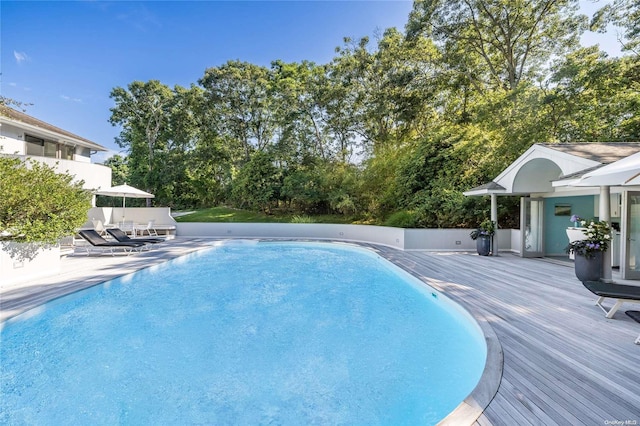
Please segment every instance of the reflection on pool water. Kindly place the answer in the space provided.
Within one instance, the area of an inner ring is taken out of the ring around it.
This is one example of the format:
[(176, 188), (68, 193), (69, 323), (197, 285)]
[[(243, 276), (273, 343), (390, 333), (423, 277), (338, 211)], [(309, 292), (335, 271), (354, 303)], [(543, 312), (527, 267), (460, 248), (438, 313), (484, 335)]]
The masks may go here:
[(368, 250), (330, 244), (274, 243), (245, 244), (225, 244), (64, 297), (6, 322), (2, 330), (0, 377), (0, 424), (433, 424), (447, 415), (473, 390), (483, 371), (487, 349), (480, 329), (468, 315), (446, 298)]

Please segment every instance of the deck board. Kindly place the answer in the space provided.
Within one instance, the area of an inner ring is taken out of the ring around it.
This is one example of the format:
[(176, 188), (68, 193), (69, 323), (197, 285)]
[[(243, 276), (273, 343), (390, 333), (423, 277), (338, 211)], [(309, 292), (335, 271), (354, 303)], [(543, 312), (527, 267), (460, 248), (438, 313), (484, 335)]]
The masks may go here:
[[(401, 251), (393, 248), (364, 244), (476, 314), (481, 313), (493, 329), (502, 347), (504, 358), (502, 378), (496, 395), (474, 424), (479, 426), (546, 425), (562, 424), (603, 425), (606, 420), (640, 424), (640, 345), (633, 344), (640, 331), (640, 325), (623, 313), (627, 309), (637, 309), (637, 305), (624, 305), (613, 319), (606, 319), (603, 313), (595, 304), (595, 297), (575, 278), (572, 267), (538, 259), (524, 259), (508, 254), (497, 257), (482, 257), (474, 254)], [(31, 283), (24, 288), (0, 289), (0, 320), (48, 300), (107, 279), (207, 246), (207, 240), (178, 240), (153, 252), (127, 257), (72, 257), (64, 260), (65, 274)]]

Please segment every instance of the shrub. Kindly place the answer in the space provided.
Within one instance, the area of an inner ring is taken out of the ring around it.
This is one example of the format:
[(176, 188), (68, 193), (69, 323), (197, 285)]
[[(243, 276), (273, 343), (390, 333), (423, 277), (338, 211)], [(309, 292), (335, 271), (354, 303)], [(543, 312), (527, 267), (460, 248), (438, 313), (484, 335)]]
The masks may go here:
[(314, 219), (309, 216), (305, 215), (297, 215), (293, 216), (290, 222), (293, 223), (315, 223)]
[(417, 218), (415, 213), (412, 211), (401, 211), (393, 213), (385, 222), (384, 225), (386, 226), (402, 228), (412, 228), (416, 227)]
[(495, 227), (495, 223), (489, 219), (485, 219), (478, 228), (470, 232), (470, 237), (474, 240), (482, 236), (494, 236), (496, 228)]
[(54, 169), (44, 164), (33, 161), (24, 163), (18, 159), (0, 156), (0, 241), (10, 241), (46, 244), (55, 244), (63, 237), (71, 235), (87, 220), (87, 213), (90, 206), (91, 194), (82, 188), (82, 182), (73, 183), (73, 175), (56, 173)]

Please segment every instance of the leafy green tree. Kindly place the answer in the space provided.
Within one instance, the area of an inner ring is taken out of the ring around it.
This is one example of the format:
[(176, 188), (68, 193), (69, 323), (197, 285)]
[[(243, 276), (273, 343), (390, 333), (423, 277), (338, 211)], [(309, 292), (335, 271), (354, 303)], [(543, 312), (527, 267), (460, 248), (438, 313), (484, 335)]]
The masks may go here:
[(631, 51), (638, 55), (640, 54), (640, 3), (636, 0), (614, 0), (613, 2), (599, 9), (592, 19), (591, 24), (591, 28), (600, 32), (606, 32), (606, 28), (608, 23), (624, 28), (624, 38), (618, 40), (621, 42), (623, 50)]
[[(379, 223), (388, 218), (391, 222), (433, 227), (474, 227), (488, 215), (488, 199), (463, 197), (461, 192), (491, 180), (535, 142), (604, 141), (634, 140), (640, 137), (640, 66), (635, 55), (609, 59), (593, 48), (580, 50), (579, 37), (586, 25), (586, 17), (577, 14), (578, 0), (427, 0), (415, 2), (405, 33), (391, 27), (376, 36), (374, 44), (368, 38), (346, 39), (329, 64), (273, 62), (269, 68), (235, 60), (206, 70), (197, 87), (170, 89), (158, 82), (135, 82), (126, 89), (114, 89), (113, 123), (123, 126), (119, 142), (129, 149), (127, 179), (156, 193), (157, 200), (172, 206), (206, 206), (229, 203), (257, 210), (286, 209), (295, 213), (337, 213)], [(594, 28), (609, 22), (624, 27), (628, 47), (637, 39), (637, 1), (616, 0), (594, 18)], [(500, 222), (517, 226), (518, 202), (505, 198), (500, 204)]]
[(376, 151), (382, 147), (401, 143), (421, 127), (425, 120), (429, 120), (435, 109), (435, 100), (433, 79), (436, 75), (435, 68), (439, 57), (434, 45), (427, 39), (406, 41), (398, 30), (393, 28), (385, 31), (378, 41), (377, 49), (372, 51), (367, 37), (354, 41), (346, 38), (344, 47), (337, 49), (338, 56), (332, 61), (330, 69), (331, 77), (336, 89), (341, 88), (343, 93), (338, 99), (340, 108), (333, 108), (329, 111), (336, 115), (335, 123), (346, 123), (339, 126), (347, 129), (363, 142), (364, 152), (370, 155), (376, 155)]
[(640, 102), (640, 94), (638, 83), (633, 81), (634, 69), (639, 67), (632, 57), (609, 58), (595, 47), (584, 48), (568, 56), (554, 67), (546, 93), (545, 99), (546, 119), (548, 123), (550, 139), (562, 142), (590, 141), (609, 142), (618, 142), (640, 139), (639, 117), (637, 113)]
[(355, 165), (341, 162), (333, 162), (327, 164), (324, 172), (326, 192), (330, 209), (334, 212), (347, 216), (356, 217), (363, 215), (364, 207), (363, 200), (360, 194), (360, 171)]
[(326, 66), (318, 66), (311, 62), (305, 61), (301, 63), (285, 63), (279, 60), (272, 63), (272, 68), (274, 95), (278, 103), (284, 107), (278, 108), (277, 125), (280, 131), (275, 146), (281, 160), (298, 161), (303, 157), (318, 157), (324, 160), (331, 158), (336, 154), (332, 148), (331, 143), (332, 138), (331, 129), (328, 125), (328, 117), (326, 106), (328, 92), (327, 87), (328, 81)]
[(249, 161), (238, 173), (237, 177), (234, 179), (232, 193), (233, 197), (240, 207), (246, 206), (250, 208), (259, 210), (269, 214), (272, 208), (279, 198), (281, 185), (281, 181), (278, 169), (274, 165), (274, 161), (272, 155), (266, 152), (259, 151), (254, 153)]
[(145, 82), (136, 81), (129, 84), (127, 88), (116, 87), (111, 92), (110, 96), (116, 104), (111, 110), (110, 123), (115, 126), (121, 126), (121, 132), (116, 141), (120, 147), (128, 149), (128, 163), (130, 170), (131, 183), (135, 185), (142, 185), (147, 191), (156, 192), (159, 186), (158, 181), (163, 172), (161, 165), (156, 158), (157, 153), (166, 149), (168, 124), (171, 108), (173, 104), (174, 93), (166, 86), (156, 80)]
[(203, 89), (199, 87), (193, 89), (190, 106), (195, 131), (194, 136), (194, 147), (188, 154), (188, 161), (186, 165), (188, 179), (195, 198), (193, 206), (210, 206), (230, 202), (230, 192), (232, 177), (241, 163), (240, 159), (245, 157), (241, 154), (237, 155), (237, 150), (232, 147), (238, 145), (231, 136), (223, 133), (224, 129), (219, 124), (219, 118), (216, 113), (217, 107), (208, 100)]
[(280, 192), (281, 200), (289, 204), (287, 205), (296, 211), (308, 213), (326, 213), (328, 209), (326, 195), (324, 185), (324, 176), (320, 167), (313, 163), (311, 164), (302, 164), (294, 169), (289, 169), (283, 179), (282, 187)]
[(4, 241), (8, 240), (20, 242), (48, 244), (55, 244), (63, 237), (71, 235), (87, 220), (87, 213), (91, 205), (91, 194), (82, 188), (82, 182), (73, 182), (73, 175), (55, 173), (53, 168), (35, 161), (24, 163), (17, 159), (0, 156), (0, 240)]
[(275, 133), (275, 120), (276, 112), (281, 106), (276, 102), (273, 95), (271, 74), (267, 68), (239, 61), (229, 61), (221, 66), (208, 68), (199, 82), (204, 88), (205, 106), (208, 110), (207, 117), (213, 129), (211, 132), (220, 136), (229, 144), (226, 148), (230, 159), (237, 165), (250, 160), (251, 153), (255, 150), (261, 151), (274, 142)]
[[(124, 184), (129, 181), (129, 170), (127, 162), (127, 158), (120, 155), (113, 155), (104, 161), (104, 165), (111, 168), (112, 174), (112, 185), (115, 186)], [(96, 195), (96, 206), (104, 206), (117, 207), (122, 205), (121, 201), (116, 197), (111, 197), (100, 195)]]
[(194, 164), (195, 151), (200, 137), (199, 126), (200, 121), (198, 115), (203, 99), (203, 90), (193, 84), (190, 88), (175, 86), (173, 90), (173, 97), (167, 113), (166, 142), (165, 149), (158, 151), (158, 163), (162, 165), (158, 168), (156, 196), (159, 202), (171, 207), (185, 208), (199, 205), (198, 195), (194, 185), (192, 172)]
[(500, 88), (511, 91), (515, 90), (522, 79), (535, 79), (549, 59), (556, 55), (560, 55), (579, 45), (579, 36), (586, 26), (586, 17), (574, 14), (579, 6), (577, 0), (436, 0), (430, 1), (416, 0), (407, 27), (407, 37), (412, 38), (423, 36), (433, 38), (444, 51), (444, 60), (458, 72), (464, 74), (477, 90), (483, 91), (489, 88)]
[(129, 175), (128, 165), (127, 162), (127, 158), (120, 155), (113, 155), (104, 161), (104, 165), (111, 168), (112, 172), (112, 185), (114, 186), (121, 185), (127, 183), (127, 179)]

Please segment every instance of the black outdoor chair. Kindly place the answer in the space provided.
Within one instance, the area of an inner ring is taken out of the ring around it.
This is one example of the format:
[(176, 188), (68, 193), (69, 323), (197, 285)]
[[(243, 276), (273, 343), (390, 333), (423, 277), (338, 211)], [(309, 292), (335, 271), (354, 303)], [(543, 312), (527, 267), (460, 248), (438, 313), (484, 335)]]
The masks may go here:
[(152, 244), (164, 242), (165, 240), (161, 238), (130, 238), (125, 232), (118, 228), (107, 228), (106, 231), (114, 238), (119, 242), (131, 242), (150, 243)]
[(113, 255), (116, 249), (121, 249), (125, 252), (130, 254), (134, 251), (140, 251), (147, 246), (142, 242), (128, 242), (110, 241), (106, 240), (95, 230), (90, 229), (88, 230), (80, 230), (78, 234), (91, 245), (89, 246), (85, 246), (88, 254), (92, 249), (104, 252), (109, 252)]
[[(616, 312), (625, 302), (634, 303), (640, 303), (640, 286), (609, 283), (601, 281), (584, 281), (583, 284), (587, 289), (599, 297), (596, 303), (605, 313), (607, 318), (612, 318)], [(607, 298), (617, 299), (613, 307), (607, 310), (601, 303)]]

